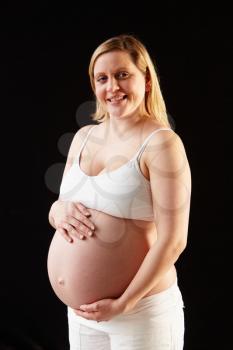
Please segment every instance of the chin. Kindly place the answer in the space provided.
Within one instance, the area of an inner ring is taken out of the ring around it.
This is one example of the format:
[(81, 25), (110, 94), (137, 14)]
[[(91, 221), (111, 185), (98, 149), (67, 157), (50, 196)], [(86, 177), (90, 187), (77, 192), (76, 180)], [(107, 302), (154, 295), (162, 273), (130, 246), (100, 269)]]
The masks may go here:
[(124, 119), (134, 117), (136, 115), (135, 111), (131, 112), (121, 112), (117, 113), (115, 112), (111, 113), (110, 111), (108, 112), (110, 117), (113, 118), (123, 119), (124, 117)]

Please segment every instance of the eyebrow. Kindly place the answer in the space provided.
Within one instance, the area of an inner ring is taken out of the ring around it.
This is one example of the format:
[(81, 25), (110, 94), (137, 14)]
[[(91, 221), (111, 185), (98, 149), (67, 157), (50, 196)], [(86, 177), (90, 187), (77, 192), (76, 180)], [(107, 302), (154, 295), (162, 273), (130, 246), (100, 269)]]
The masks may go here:
[[(119, 71), (122, 70), (128, 70), (128, 68), (124, 67), (119, 67), (114, 73), (114, 74)], [(96, 77), (107, 74), (103, 72), (98, 72), (95, 76), (94, 74), (94, 78), (98, 78)]]

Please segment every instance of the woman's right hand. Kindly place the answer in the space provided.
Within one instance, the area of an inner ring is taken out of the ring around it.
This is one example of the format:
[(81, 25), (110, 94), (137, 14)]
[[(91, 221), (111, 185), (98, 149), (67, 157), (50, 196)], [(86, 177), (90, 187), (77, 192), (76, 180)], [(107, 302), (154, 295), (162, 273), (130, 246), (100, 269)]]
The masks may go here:
[(71, 243), (73, 240), (72, 236), (76, 237), (80, 239), (84, 239), (85, 237), (89, 237), (93, 235), (94, 225), (91, 220), (86, 217), (92, 215), (85, 207), (85, 206), (78, 202), (74, 202), (58, 200), (52, 204), (49, 214), (53, 222), (56, 229), (65, 239)]

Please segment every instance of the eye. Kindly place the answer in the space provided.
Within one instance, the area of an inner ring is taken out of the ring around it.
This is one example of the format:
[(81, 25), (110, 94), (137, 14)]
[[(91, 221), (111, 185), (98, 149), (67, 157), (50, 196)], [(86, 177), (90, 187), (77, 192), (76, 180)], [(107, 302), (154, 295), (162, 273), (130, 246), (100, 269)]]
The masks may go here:
[(129, 73), (125, 71), (120, 71), (122, 72), (117, 73), (117, 78), (121, 79), (125, 79), (128, 78), (129, 74)]
[(97, 81), (98, 82), (103, 82), (108, 78), (105, 76), (100, 76), (96, 79)]

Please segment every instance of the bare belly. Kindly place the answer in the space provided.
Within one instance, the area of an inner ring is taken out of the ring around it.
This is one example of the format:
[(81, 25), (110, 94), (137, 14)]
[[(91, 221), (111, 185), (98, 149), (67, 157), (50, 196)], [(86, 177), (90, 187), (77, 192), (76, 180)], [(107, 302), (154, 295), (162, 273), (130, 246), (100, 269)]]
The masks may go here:
[(132, 280), (139, 268), (145, 256), (152, 245), (156, 240), (156, 231), (155, 224), (150, 222), (132, 220), (117, 218), (95, 210), (89, 209), (92, 215), (90, 218), (96, 227), (94, 236), (83, 240), (75, 239), (72, 244), (68, 242), (56, 231), (50, 245), (47, 262), (49, 279), (53, 289), (60, 300), (65, 304), (73, 308), (79, 308), (80, 304), (90, 303), (105, 298), (117, 298), (123, 293)]

